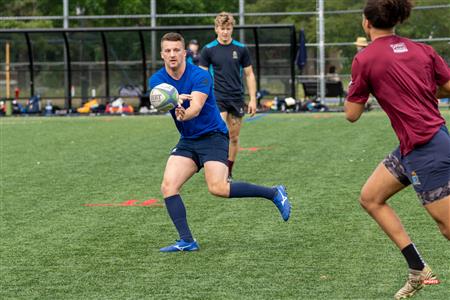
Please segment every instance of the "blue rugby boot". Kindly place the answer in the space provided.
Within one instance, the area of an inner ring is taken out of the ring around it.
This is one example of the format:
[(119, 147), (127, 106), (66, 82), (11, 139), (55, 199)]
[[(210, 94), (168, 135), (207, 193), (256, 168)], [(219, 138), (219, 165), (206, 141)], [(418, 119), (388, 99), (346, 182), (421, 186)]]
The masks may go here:
[(284, 221), (288, 221), (288, 220), (290, 216), (291, 207), (285, 187), (283, 185), (279, 185), (275, 187), (277, 191), (273, 199), (273, 201), (276, 206), (280, 212), (281, 215)]
[(186, 252), (193, 251), (198, 251), (199, 249), (199, 247), (197, 241), (195, 240), (192, 242), (187, 242), (182, 239), (178, 240), (177, 240), (175, 244), (171, 245), (168, 246), (160, 249), (160, 252), (169, 252), (188, 251)]

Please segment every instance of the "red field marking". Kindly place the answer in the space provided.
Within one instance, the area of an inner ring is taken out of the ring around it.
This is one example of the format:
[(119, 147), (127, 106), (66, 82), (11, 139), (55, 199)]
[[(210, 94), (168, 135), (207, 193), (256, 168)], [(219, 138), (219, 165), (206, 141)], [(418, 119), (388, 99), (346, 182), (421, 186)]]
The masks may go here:
[(140, 203), (139, 204), (140, 200), (134, 200), (136, 199), (129, 200), (119, 203), (112, 203), (88, 204), (83, 204), (83, 206), (90, 207), (121, 207), (136, 206), (134, 207), (151, 206), (161, 207), (165, 206), (163, 204), (158, 202), (160, 200), (156, 199), (153, 199), (153, 198), (144, 201)]
[(99, 120), (106, 122), (112, 122), (114, 119), (110, 117), (108, 118), (100, 118)]
[(157, 199), (148, 199), (150, 200), (145, 200), (145, 201), (138, 205), (136, 206), (162, 206), (164, 205), (160, 203), (159, 204)]
[(327, 119), (333, 117), (329, 114), (317, 114), (312, 116), (314, 117), (312, 118), (317, 119)]
[(261, 150), (269, 150), (272, 148), (268, 147), (251, 147), (245, 148), (241, 147), (240, 149), (239, 147), (239, 151), (244, 151), (255, 152)]

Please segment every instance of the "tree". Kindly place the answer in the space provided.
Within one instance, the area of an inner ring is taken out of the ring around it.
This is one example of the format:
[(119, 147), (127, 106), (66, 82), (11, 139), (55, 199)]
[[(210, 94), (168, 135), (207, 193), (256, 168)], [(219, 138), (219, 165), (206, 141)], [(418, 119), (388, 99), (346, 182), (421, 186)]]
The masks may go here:
[[(245, 9), (246, 13), (271, 12), (313, 12), (306, 15), (292, 15), (246, 16), (246, 24), (295, 24), (297, 29), (305, 28), (306, 39), (310, 43), (317, 42), (316, 26), (317, 28), (316, 1), (310, 0), (245, 0)], [(364, 35), (361, 25), (361, 14), (364, 3), (359, 0), (330, 0), (325, 2), (325, 43), (332, 43), (352, 42), (359, 36)], [(414, 10), (410, 19), (398, 27), (397, 32), (402, 35), (412, 38), (447, 37), (450, 30), (448, 9)], [(84, 15), (105, 15), (150, 14), (150, 0), (69, 0), (69, 9), (70, 15), (75, 15), (76, 7), (84, 8)], [(173, 0), (169, 1), (157, 0), (157, 14), (166, 14), (199, 13), (217, 13), (221, 11), (238, 12), (239, 0), (217, 0), (213, 1), (193, 0)], [(48, 0), (10, 0), (0, 2), (0, 10), (4, 16), (61, 16), (63, 10), (62, 1)], [(126, 19), (70, 20), (70, 27), (100, 27), (135, 26), (150, 26), (150, 17), (139, 19)], [(213, 25), (213, 17), (174, 17), (172, 18), (157, 18), (157, 25), (161, 26), (178, 25)], [(62, 27), (62, 20), (34, 20), (32, 21), (4, 21), (0, 24), (0, 28), (33, 28)], [(355, 52), (354, 45), (326, 47), (327, 56), (341, 56), (344, 63), (344, 71), (348, 73), (350, 64)], [(446, 58), (450, 58), (450, 50), (447, 42), (431, 43), (438, 52)], [(416, 6), (448, 4), (448, 0), (416, 0)], [(338, 10), (355, 10), (357, 12), (336, 14), (330, 12)]]

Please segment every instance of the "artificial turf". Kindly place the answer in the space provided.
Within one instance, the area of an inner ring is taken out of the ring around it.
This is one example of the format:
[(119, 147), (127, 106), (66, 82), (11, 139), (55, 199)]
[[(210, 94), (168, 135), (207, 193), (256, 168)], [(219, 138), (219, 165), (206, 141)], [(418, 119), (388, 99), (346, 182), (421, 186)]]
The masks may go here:
[[(293, 208), (290, 221), (284, 223), (274, 205), (263, 199), (221, 199), (208, 194), (202, 171), (191, 179), (182, 190), (191, 229), (201, 248), (197, 253), (159, 253), (158, 249), (173, 242), (178, 236), (164, 208), (159, 189), (166, 160), (179, 135), (168, 116), (108, 117), (40, 117), (0, 118), (1, 193), (0, 212), (0, 299), (391, 299), (407, 278), (407, 266), (401, 254), (367, 214), (359, 207), (358, 199), (360, 188), (376, 166), (398, 143), (385, 114), (371, 111), (355, 124), (348, 123), (342, 114), (271, 114), (245, 119), (241, 135), (241, 150), (233, 172), (235, 179), (265, 185), (286, 184)], [(415, 299), (448, 299), (450, 287), (450, 247), (431, 218), (420, 204), (413, 190), (409, 187), (390, 200), (425, 259), (442, 281), (440, 285), (427, 287), (416, 295)], [(450, 111), (443, 110), (443, 114), (450, 122)]]

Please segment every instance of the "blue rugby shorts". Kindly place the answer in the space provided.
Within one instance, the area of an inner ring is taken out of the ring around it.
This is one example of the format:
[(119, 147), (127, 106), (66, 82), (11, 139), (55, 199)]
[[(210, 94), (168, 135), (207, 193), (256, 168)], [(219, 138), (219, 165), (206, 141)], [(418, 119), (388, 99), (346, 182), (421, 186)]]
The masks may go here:
[(448, 130), (445, 126), (442, 126), (429, 142), (416, 148), (411, 152), (403, 157), (398, 147), (383, 160), (383, 163), (387, 168), (400, 182), (406, 186), (412, 184), (417, 194), (423, 205), (425, 205), (444, 198), (450, 195), (450, 138)]
[(172, 149), (171, 154), (190, 158), (195, 162), (198, 168), (198, 172), (203, 167), (205, 162), (210, 161), (218, 161), (227, 165), (228, 159), (229, 143), (229, 139), (228, 135), (221, 132), (212, 132), (194, 139), (181, 138), (175, 148)]

